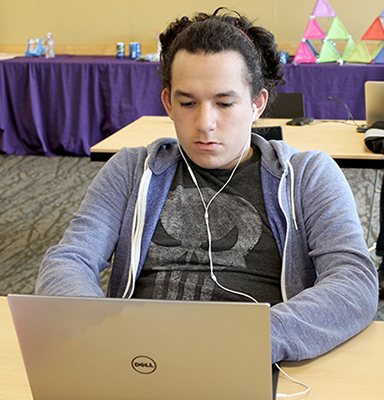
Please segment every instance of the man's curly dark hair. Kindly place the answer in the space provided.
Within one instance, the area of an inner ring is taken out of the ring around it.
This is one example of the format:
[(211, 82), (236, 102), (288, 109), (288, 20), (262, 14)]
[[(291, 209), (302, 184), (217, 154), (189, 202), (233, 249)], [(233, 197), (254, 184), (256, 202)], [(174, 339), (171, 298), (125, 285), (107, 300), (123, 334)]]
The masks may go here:
[(177, 51), (184, 50), (192, 54), (202, 53), (206, 55), (229, 51), (236, 51), (241, 55), (246, 65), (245, 78), (251, 89), (251, 94), (254, 99), (264, 87), (268, 91), (270, 100), (274, 98), (277, 91), (277, 86), (285, 82), (283, 77), (281, 55), (275, 42), (274, 35), (262, 27), (256, 26), (244, 16), (234, 11), (230, 11), (221, 7), (212, 14), (198, 13), (191, 19), (183, 17), (171, 23), (168, 27), (160, 36), (161, 50), (159, 71), (163, 78), (163, 87), (171, 89), (172, 64)]

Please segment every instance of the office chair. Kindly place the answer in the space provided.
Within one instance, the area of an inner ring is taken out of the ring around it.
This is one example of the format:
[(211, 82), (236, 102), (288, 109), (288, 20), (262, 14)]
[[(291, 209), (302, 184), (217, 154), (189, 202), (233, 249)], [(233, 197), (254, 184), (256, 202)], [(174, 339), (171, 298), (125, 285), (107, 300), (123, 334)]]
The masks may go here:
[[(305, 117), (304, 100), (303, 93), (278, 93), (277, 96), (272, 104), (268, 106), (261, 116), (261, 118), (287, 118), (292, 119), (298, 117)], [(252, 128), (252, 131), (262, 136), (267, 140), (283, 140), (282, 126), (272, 126), (270, 127), (256, 127)]]

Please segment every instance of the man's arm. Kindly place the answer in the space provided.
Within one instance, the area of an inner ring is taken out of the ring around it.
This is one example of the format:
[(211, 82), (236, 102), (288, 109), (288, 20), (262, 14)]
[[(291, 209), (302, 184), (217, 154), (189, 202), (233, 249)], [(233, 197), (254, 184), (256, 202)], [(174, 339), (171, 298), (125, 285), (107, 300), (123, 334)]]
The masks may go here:
[[(128, 150), (124, 149), (108, 161), (91, 184), (79, 210), (75, 215), (59, 244), (54, 246), (48, 250), (42, 262), (36, 286), (36, 294), (76, 296), (104, 296), (100, 286), (99, 273), (110, 266), (111, 258), (119, 238), (122, 221), (132, 189), (133, 180), (128, 167)], [(136, 158), (131, 150), (129, 158)]]
[[(292, 239), (290, 250), (292, 254), (286, 258), (295, 266), (287, 266), (301, 276), (305, 276), (305, 269), (316, 267), (317, 277), (314, 285), (292, 296), (287, 302), (278, 304), (271, 309), (271, 320), (273, 361), (288, 360), (300, 360), (315, 357), (326, 352), (360, 332), (370, 324), (377, 310), (378, 291), (376, 270), (370, 258), (356, 210), (356, 206), (349, 186), (342, 172), (329, 156), (320, 152), (317, 157), (306, 163), (305, 170), (296, 186), (295, 200), (299, 226), (297, 231), (292, 227), (292, 237), (301, 237), (297, 240)], [(307, 251), (311, 265), (304, 265), (304, 258), (297, 257), (297, 253)], [(303, 243), (305, 239), (307, 249), (295, 247), (294, 243)]]

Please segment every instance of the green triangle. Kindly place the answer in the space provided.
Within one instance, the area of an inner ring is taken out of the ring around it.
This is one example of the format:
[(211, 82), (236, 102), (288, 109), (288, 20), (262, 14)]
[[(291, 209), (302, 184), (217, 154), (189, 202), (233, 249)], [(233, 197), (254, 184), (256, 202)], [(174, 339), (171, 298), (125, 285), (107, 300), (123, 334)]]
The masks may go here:
[(321, 63), (322, 62), (332, 62), (337, 61), (341, 59), (341, 55), (340, 54), (332, 43), (328, 40), (324, 40), (323, 45), (321, 49), (318, 61)]
[(334, 17), (331, 25), (329, 30), (326, 36), (330, 39), (346, 39), (346, 40), (350, 38), (350, 36), (342, 23), (339, 18), (340, 17)]
[(350, 39), (349, 39), (346, 46), (342, 57), (343, 61), (347, 61), (354, 51), (356, 47), (356, 45), (352, 38)]
[(377, 47), (376, 48), (371, 55), (372, 60), (374, 60), (379, 53), (383, 47), (384, 45), (384, 41), (381, 41)]
[(365, 64), (371, 63), (372, 59), (366, 46), (364, 42), (362, 40), (356, 47), (354, 51), (347, 61), (351, 63), (367, 63)]

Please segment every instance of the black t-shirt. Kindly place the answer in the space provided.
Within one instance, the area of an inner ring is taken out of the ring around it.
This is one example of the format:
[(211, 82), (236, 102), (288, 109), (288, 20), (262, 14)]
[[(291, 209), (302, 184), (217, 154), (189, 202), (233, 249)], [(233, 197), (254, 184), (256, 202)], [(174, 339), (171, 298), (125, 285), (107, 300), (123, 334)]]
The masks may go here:
[[(212, 239), (212, 254), (213, 270), (219, 283), (228, 289), (248, 294), (260, 302), (268, 302), (272, 305), (282, 301), (280, 285), (281, 259), (267, 216), (262, 191), (260, 173), (260, 150), (254, 147), (252, 157), (240, 164), (228, 185), (213, 201), (208, 209), (210, 230)], [(155, 230), (142, 271), (136, 283), (134, 297), (177, 300), (229, 301), (250, 301), (246, 297), (230, 293), (219, 287), (211, 278), (208, 251), (208, 240), (207, 227), (204, 219), (205, 211), (200, 195), (188, 172), (185, 162), (181, 161), (179, 165)], [(200, 167), (188, 160), (196, 177), (206, 205), (228, 179), (232, 170), (220, 169), (208, 170)]]

